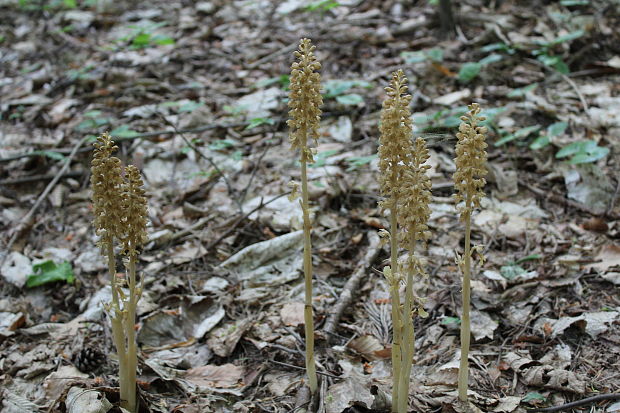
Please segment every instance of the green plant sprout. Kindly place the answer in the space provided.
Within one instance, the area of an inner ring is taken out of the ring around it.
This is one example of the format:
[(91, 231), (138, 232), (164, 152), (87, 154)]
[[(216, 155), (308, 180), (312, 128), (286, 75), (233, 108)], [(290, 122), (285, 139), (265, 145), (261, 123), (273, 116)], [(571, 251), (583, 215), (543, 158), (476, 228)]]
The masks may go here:
[(167, 22), (151, 23), (138, 26), (136, 25), (131, 25), (127, 27), (132, 29), (131, 33), (116, 40), (117, 43), (126, 44), (128, 43), (131, 49), (140, 49), (154, 46), (169, 45), (175, 45), (175, 40), (171, 37), (166, 35), (153, 33), (158, 29), (167, 25)]
[(324, 13), (332, 9), (341, 5), (340, 3), (334, 0), (319, 0), (312, 3), (305, 7), (305, 11), (310, 12), (319, 12)]
[(547, 127), (545, 132), (536, 138), (529, 146), (530, 149), (535, 150), (539, 150), (547, 146), (551, 143), (551, 139), (564, 133), (568, 126), (568, 122), (557, 122), (552, 124)]
[(570, 164), (579, 164), (595, 162), (605, 157), (609, 154), (610, 150), (609, 148), (598, 146), (597, 142), (590, 140), (579, 140), (581, 141), (574, 142), (564, 147), (556, 153), (555, 158), (560, 159), (571, 156), (568, 162)]

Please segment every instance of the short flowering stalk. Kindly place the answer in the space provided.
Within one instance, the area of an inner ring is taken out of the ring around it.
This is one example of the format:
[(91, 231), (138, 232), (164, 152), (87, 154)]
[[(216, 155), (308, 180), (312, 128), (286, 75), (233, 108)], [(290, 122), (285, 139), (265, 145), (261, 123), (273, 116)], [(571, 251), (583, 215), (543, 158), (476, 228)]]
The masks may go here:
[(309, 39), (304, 38), (300, 40), (299, 49), (294, 54), (297, 60), (291, 67), (289, 105), (289, 114), (290, 118), (287, 123), (290, 129), (290, 139), (293, 150), (300, 149), (301, 177), (301, 204), (303, 215), (304, 247), (304, 257), (303, 264), (305, 284), (305, 298), (304, 317), (306, 344), (306, 367), (310, 390), (314, 394), (318, 387), (314, 354), (314, 328), (312, 302), (312, 281), (311, 226), (307, 171), (307, 164), (314, 162), (313, 152), (308, 145), (308, 140), (312, 139), (316, 143), (319, 135), (318, 130), (320, 122), (322, 99), (320, 91), (321, 85), (318, 71), (321, 67), (314, 54), (315, 47)]
[[(92, 167), (91, 182), (93, 193), (94, 224), (102, 253), (108, 260), (108, 269), (111, 281), (112, 301), (107, 307), (111, 320), (113, 340), (118, 354), (121, 407), (132, 413), (136, 413), (138, 408), (136, 393), (137, 349), (134, 328), (137, 304), (143, 288), (137, 286), (136, 263), (139, 249), (146, 240), (147, 209), (142, 180), (137, 169), (131, 165), (126, 167), (124, 177), (120, 159), (110, 156), (117, 148), (108, 134), (104, 134), (96, 141)], [(121, 253), (126, 256), (125, 262), (127, 277), (127, 294), (123, 289), (116, 273), (116, 259), (114, 253), (115, 241), (121, 243)]]
[(465, 239), (464, 252), (462, 256), (457, 255), (457, 264), (463, 275), (462, 295), (461, 342), (461, 356), (458, 380), (458, 393), (460, 401), (467, 402), (468, 376), (468, 358), (471, 334), (470, 325), (470, 300), (471, 260), (473, 250), (471, 246), (471, 216), (474, 209), (480, 207), (480, 202), (484, 195), (483, 187), (486, 183), (485, 177), (487, 173), (487, 158), (485, 136), (487, 132), (487, 128), (478, 124), (486, 119), (478, 115), (481, 110), (477, 102), (469, 105), (469, 111), (466, 116), (461, 117), (461, 122), (457, 136), (456, 157), (455, 161), (456, 171), (453, 177), (455, 182), (457, 209), (460, 214), (460, 219), (465, 225)]

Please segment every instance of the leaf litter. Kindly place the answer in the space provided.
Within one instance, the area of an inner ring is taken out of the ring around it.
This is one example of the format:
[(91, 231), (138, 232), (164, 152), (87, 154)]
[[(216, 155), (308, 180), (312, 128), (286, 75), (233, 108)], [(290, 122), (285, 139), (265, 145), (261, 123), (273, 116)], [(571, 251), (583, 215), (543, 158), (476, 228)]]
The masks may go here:
[[(323, 335), (320, 324), (337, 303), (343, 287), (369, 246), (366, 233), (388, 225), (378, 206), (376, 143), (381, 86), (393, 68), (403, 66), (412, 84), (414, 123), (431, 148), (434, 195), (430, 225), (434, 235), (428, 253), (428, 318), (416, 321), (417, 352), (411, 384), (413, 411), (459, 411), (454, 388), (458, 366), (459, 282), (453, 257), (460, 240), (452, 199), (453, 138), (457, 107), (484, 99), (495, 144), (491, 151), (490, 196), (475, 219), (474, 238), (489, 259), (473, 282), (472, 401), (483, 411), (512, 412), (541, 402), (559, 404), (591, 394), (617, 391), (620, 299), (616, 287), (620, 282), (618, 176), (618, 51), (613, 49), (617, 11), (600, 12), (598, 1), (569, 3), (497, 2), (497, 9), (463, 1), (458, 7), (461, 33), (455, 39), (439, 40), (433, 5), (392, 2), (199, 2), (187, 5), (158, 1), (138, 6), (103, 1), (93, 5), (52, 2), (46, 11), (27, 1), (0, 4), (5, 19), (0, 25), (0, 116), (0, 229), (4, 239), (16, 238), (10, 250), (0, 251), (0, 370), (3, 411), (103, 411), (115, 402), (115, 358), (103, 305), (110, 297), (104, 262), (96, 249), (86, 183), (88, 154), (80, 154), (30, 222), (21, 221), (81, 137), (115, 130), (125, 158), (140, 166), (146, 177), (152, 226), (143, 265), (147, 295), (141, 303), (137, 328), (141, 342), (141, 393), (152, 411), (291, 411), (304, 378), (300, 216), (299, 206), (282, 195), (299, 172), (286, 151), (285, 98), (292, 48), (300, 34), (312, 33), (332, 93), (326, 97), (317, 166), (310, 171), (314, 219), (315, 311), (317, 315), (317, 356), (326, 381), (322, 396), (324, 411), (340, 412), (354, 404), (383, 410), (389, 389), (390, 319), (384, 280), (373, 272), (388, 254), (369, 264), (351, 305), (340, 317), (334, 338)], [(29, 289), (24, 286), (40, 260), (69, 264), (75, 283), (65, 270)], [(69, 370), (85, 348), (101, 349), (107, 357), (91, 371)], [(467, 63), (468, 79), (458, 77)], [(50, 19), (41, 26), (40, 12)]]

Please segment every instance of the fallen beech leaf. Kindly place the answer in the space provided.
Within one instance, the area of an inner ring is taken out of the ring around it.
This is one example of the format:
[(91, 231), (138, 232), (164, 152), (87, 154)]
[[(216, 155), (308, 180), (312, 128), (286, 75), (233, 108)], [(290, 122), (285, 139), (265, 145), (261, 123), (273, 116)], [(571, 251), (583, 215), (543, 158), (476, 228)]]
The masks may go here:
[(280, 316), (283, 324), (287, 326), (292, 326), (294, 327), (299, 325), (304, 324), (304, 303), (296, 302), (292, 303), (288, 303), (283, 306), (280, 312)]
[(239, 386), (241, 380), (244, 374), (244, 368), (229, 363), (221, 366), (208, 365), (190, 369), (184, 374), (184, 379), (198, 386), (221, 388), (229, 388)]

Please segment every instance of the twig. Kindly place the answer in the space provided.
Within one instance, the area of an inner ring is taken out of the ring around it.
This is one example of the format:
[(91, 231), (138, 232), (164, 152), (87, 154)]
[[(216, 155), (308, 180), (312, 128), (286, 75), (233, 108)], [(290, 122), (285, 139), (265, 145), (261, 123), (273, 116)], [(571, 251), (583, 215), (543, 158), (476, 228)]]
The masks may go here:
[(546, 192), (529, 184), (525, 183), (519, 183), (528, 189), (535, 194), (541, 197), (549, 199), (554, 202), (560, 203), (582, 211), (594, 216), (600, 216), (602, 215), (615, 219), (619, 216), (611, 211), (605, 212), (600, 213), (593, 210), (589, 207), (580, 203), (566, 199), (565, 197), (550, 192)]
[[(296, 369), (301, 370), (305, 370), (305, 367), (302, 367), (287, 363), (277, 361), (273, 359), (269, 359), (269, 362), (279, 365)], [(322, 375), (328, 377), (339, 379), (341, 377), (319, 371), (317, 371), (317, 375)]]
[(35, 203), (26, 215), (21, 219), (7, 245), (5, 249), (5, 253), (1, 260), (0, 267), (4, 264), (15, 241), (19, 238), (25, 229), (32, 225), (32, 220), (36, 211), (58, 182), (65, 173), (79, 149), (86, 141), (89, 137), (84, 137), (74, 146), (72, 151), (65, 161), (65, 163), (58, 173), (41, 194)]
[(270, 61), (278, 56), (290, 53), (294, 51), (298, 47), (298, 42), (294, 42), (288, 46), (279, 49), (263, 57), (256, 61), (245, 66), (248, 69), (254, 69), (260, 66), (265, 63)]
[(588, 405), (601, 401), (616, 400), (620, 400), (620, 393), (609, 393), (607, 394), (601, 394), (583, 399), (575, 401), (561, 405), (544, 408), (527, 409), (526, 412), (532, 412), (547, 413), (564, 411), (568, 411), (573, 409), (577, 407)]
[(208, 251), (217, 245), (225, 238), (229, 236), (236, 228), (241, 222), (255, 212), (267, 205), (282, 197), (290, 194), (290, 191), (282, 194), (278, 195), (264, 203), (262, 197), (259, 205), (254, 208), (247, 213), (239, 217), (222, 235), (212, 242), (206, 246), (206, 250)]
[[(35, 175), (19, 177), (0, 181), (0, 185), (16, 185), (33, 182), (50, 180), (55, 178), (57, 174), (38, 174), (40, 175)], [(84, 172), (73, 171), (64, 174), (60, 177), (61, 179), (66, 178), (75, 178), (83, 176)]]
[(336, 330), (336, 327), (346, 308), (350, 307), (354, 297), (354, 292), (358, 290), (361, 281), (368, 269), (376, 259), (380, 251), (379, 245), (380, 241), (379, 236), (373, 231), (369, 231), (367, 235), (369, 239), (369, 245), (364, 257), (344, 286), (339, 299), (333, 311), (329, 314), (323, 330), (327, 335), (327, 339), (329, 342)]
[(239, 213), (243, 212), (241, 201), (237, 198), (233, 198), (233, 189), (231, 183), (214, 161), (200, 150), (185, 136), (184, 132), (180, 130), (171, 122), (166, 119), (163, 115), (159, 113), (154, 111), (164, 122), (173, 128), (176, 133), (181, 137), (188, 146), (202, 158), (204, 159), (214, 168), (218, 175), (222, 177), (227, 188), (229, 196), (237, 206)]

